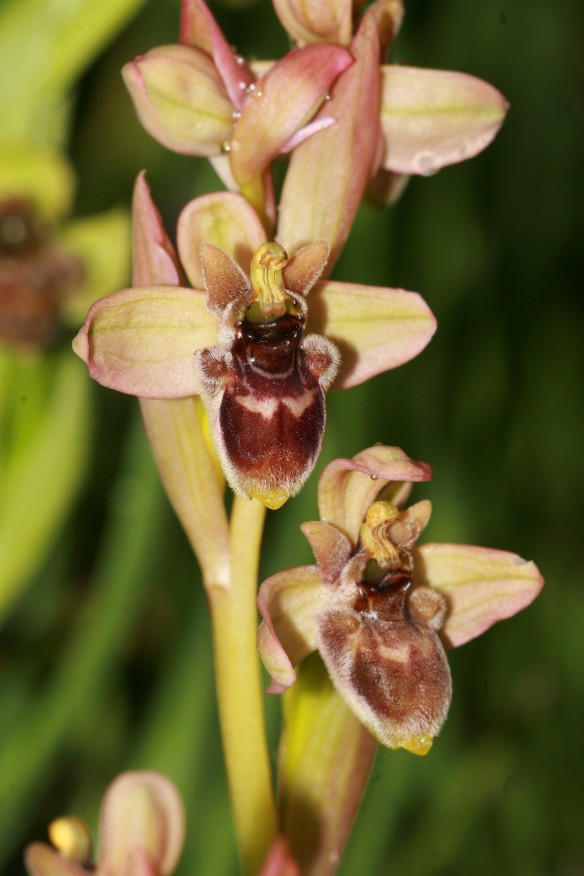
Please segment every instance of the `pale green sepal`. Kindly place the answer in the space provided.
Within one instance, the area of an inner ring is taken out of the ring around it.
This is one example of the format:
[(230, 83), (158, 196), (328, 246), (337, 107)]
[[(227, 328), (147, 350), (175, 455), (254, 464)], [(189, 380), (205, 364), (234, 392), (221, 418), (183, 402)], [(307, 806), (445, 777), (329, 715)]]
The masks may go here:
[(341, 368), (332, 388), (339, 389), (358, 385), (371, 377), (409, 361), (422, 351), (429, 342), (436, 329), (436, 321), (429, 307), (417, 293), (397, 289), (374, 287), (332, 281), (318, 282), (310, 294), (307, 330), (324, 335), (336, 344), (341, 352)]
[[(23, 427), (22, 440), (14, 441), (8, 449), (4, 443), (0, 469), (0, 619), (4, 617), (14, 602), (25, 589), (31, 576), (39, 566), (59, 530), (75, 496), (87, 462), (88, 443), (91, 426), (91, 411), (89, 401), (90, 385), (85, 375), (66, 349), (59, 357), (51, 381), (47, 379), (47, 361), (38, 359), (25, 368), (27, 375), (14, 357), (11, 369), (7, 361), (13, 354), (6, 350), (3, 355), (0, 370), (13, 388), (14, 402), (20, 406), (27, 405), (31, 408), (31, 419)], [(0, 402), (5, 423), (7, 412), (14, 427), (14, 412), (8, 412), (9, 403), (8, 386), (0, 386)], [(22, 397), (22, 386), (27, 386), (26, 396)]]
[(58, 219), (70, 210), (74, 188), (74, 175), (67, 161), (55, 152), (25, 148), (0, 150), (0, 201), (9, 198), (18, 198), (30, 201), (42, 215), (50, 219)]
[(96, 300), (109, 294), (127, 284), (130, 276), (131, 230), (129, 214), (124, 210), (114, 209), (101, 214), (75, 221), (66, 226), (59, 235), (59, 240), (65, 249), (79, 258), (83, 266), (83, 284), (79, 290), (65, 300), (62, 313), (64, 320), (71, 325), (78, 326), (82, 324), (89, 308)]
[(385, 140), (384, 169), (399, 173), (429, 175), (443, 167), (475, 156), (492, 141), (502, 124), (508, 109), (508, 103), (500, 92), (489, 84), (471, 75), (439, 70), (429, 70), (392, 65), (383, 67), (381, 123)]
[(414, 549), (414, 578), (416, 583), (429, 586), (444, 594), (448, 600), (449, 609), (441, 635), (447, 645), (457, 647), (478, 636), (499, 620), (511, 617), (529, 605), (539, 593), (544, 583), (541, 574), (535, 564), (507, 551), (464, 545), (440, 544), (425, 544)]
[(206, 296), (202, 291), (170, 286), (152, 286), (123, 290), (95, 303), (89, 312), (85, 324), (74, 340), (73, 349), (87, 364), (91, 376), (104, 386), (143, 398), (179, 398), (196, 394), (200, 388), (194, 365), (194, 355), (197, 350), (215, 344), (217, 335), (217, 320), (206, 305)]
[(304, 876), (332, 876), (337, 870), (343, 849), (364, 791), (376, 750), (376, 741), (352, 713), (331, 684), (320, 658), (316, 655), (303, 662), (296, 683), (284, 696), (284, 729), (279, 753), (280, 823)]

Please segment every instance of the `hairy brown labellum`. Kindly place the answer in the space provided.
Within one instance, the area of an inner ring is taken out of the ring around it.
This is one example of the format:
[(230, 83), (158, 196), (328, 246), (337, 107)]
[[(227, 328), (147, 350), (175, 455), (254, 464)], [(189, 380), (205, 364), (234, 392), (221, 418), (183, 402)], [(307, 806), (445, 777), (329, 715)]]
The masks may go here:
[(202, 244), (200, 251), (210, 307), (219, 317), (219, 345), (198, 352), (196, 364), (201, 384), (201, 395), (210, 415), (212, 432), (226, 477), (234, 491), (245, 496), (259, 499), (270, 508), (277, 508), (298, 491), (314, 467), (321, 446), (326, 416), (324, 395), (336, 374), (340, 358), (337, 348), (328, 340), (316, 335), (303, 336), (306, 308), (305, 296), (318, 278), (328, 258), (329, 248), (325, 241), (316, 241), (299, 250), (290, 261), (281, 245), (274, 242), (262, 244), (251, 259), (250, 280), (230, 257), (215, 246)]
[(444, 620), (446, 605), (442, 596), (426, 586), (414, 589), (409, 569), (391, 569), (374, 581), (360, 579), (353, 584), (354, 599), (347, 601), (347, 582), (340, 586), (344, 597), (321, 613), (317, 623), (317, 636), (320, 652), (334, 682), (360, 719), (381, 743), (391, 748), (403, 747), (420, 754), (426, 753), (445, 720), (451, 699), (451, 676), (444, 649), (436, 632)]
[(314, 466), (321, 446), (326, 419), (324, 394), (337, 370), (338, 354), (334, 345), (322, 337), (311, 335), (302, 340), (304, 317), (287, 313), (281, 317), (255, 322), (244, 319), (236, 325), (234, 339), (229, 349), (215, 347), (198, 353), (198, 366), (202, 379), (202, 396), (212, 414), (214, 434), (227, 478), (236, 492), (259, 498), (270, 507), (278, 507), (291, 495), (297, 492)]

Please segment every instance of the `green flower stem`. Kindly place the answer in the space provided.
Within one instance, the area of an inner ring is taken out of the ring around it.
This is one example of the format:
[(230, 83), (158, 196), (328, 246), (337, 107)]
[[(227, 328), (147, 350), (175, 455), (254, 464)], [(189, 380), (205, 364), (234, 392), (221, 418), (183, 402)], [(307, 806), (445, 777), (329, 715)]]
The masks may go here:
[(256, 632), (258, 623), (256, 603), (259, 554), (266, 508), (259, 502), (235, 496), (231, 520), (231, 556), (232, 582), (230, 588), (213, 586), (206, 588), (210, 599), (213, 628), (217, 691), (222, 738), (233, 810), (244, 874), (257, 876), (268, 848), (277, 831), (277, 821), (266, 735), (260, 670), (256, 644)]

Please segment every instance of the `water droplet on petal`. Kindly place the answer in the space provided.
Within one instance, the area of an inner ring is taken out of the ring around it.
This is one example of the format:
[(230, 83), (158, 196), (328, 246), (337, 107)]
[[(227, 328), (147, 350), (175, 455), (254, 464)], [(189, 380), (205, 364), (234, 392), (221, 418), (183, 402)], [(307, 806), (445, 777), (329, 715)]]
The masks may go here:
[(256, 89), (254, 95), (255, 98), (259, 98), (263, 97), (263, 93), (260, 89)]
[(324, 100), (328, 102), (329, 101), (333, 98), (332, 97), (331, 95), (327, 93), (324, 98)]
[(372, 481), (376, 481), (378, 478), (378, 476), (376, 475), (371, 474), (370, 477), (370, 478)]
[(252, 94), (255, 90), (255, 85), (254, 83), (250, 83), (245, 89), (245, 93), (248, 94)]
[(429, 151), (421, 151), (414, 156), (414, 165), (419, 173), (425, 176), (430, 176), (438, 170), (438, 166), (435, 155)]
[(234, 110), (232, 113), (232, 117), (235, 121), (239, 119), (241, 117), (241, 113), (237, 110)]
[(228, 141), (223, 141), (221, 144), (221, 151), (223, 154), (227, 154), (231, 152), (232, 148), (232, 144)]
[(241, 66), (245, 64), (245, 60), (243, 56), (236, 53), (235, 57), (235, 61), (237, 65)]

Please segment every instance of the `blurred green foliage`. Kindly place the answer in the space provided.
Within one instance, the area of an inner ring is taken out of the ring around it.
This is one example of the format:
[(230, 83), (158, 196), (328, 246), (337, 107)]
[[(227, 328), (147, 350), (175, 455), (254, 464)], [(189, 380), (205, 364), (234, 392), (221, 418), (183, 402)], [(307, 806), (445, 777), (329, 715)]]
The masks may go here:
[[(582, 752), (584, 595), (580, 549), (584, 422), (581, 206), (583, 199), (581, 98), (584, 74), (581, 46), (584, 10), (578, 0), (513, 2), (410, 2), (392, 60), (473, 73), (495, 84), (511, 102), (511, 113), (494, 145), (473, 161), (412, 182), (391, 212), (364, 207), (334, 275), (343, 279), (420, 290), (439, 318), (439, 331), (427, 351), (411, 364), (329, 400), (329, 424), (320, 466), (336, 456), (348, 456), (377, 441), (397, 445), (434, 466), (434, 479), (413, 494), (433, 499), (430, 540), (467, 542), (514, 550), (539, 563), (548, 585), (531, 608), (450, 656), (456, 690), (448, 723), (427, 759), (380, 750), (341, 875), (476, 876), (495, 872), (523, 876), (580, 876), (584, 871), (584, 757)], [(95, 423), (90, 470), (81, 495), (46, 560), (3, 624), (0, 642), (0, 871), (20, 875), (24, 841), (44, 837), (47, 823), (56, 815), (73, 810), (95, 827), (102, 790), (120, 770), (137, 767), (160, 769), (178, 783), (188, 809), (188, 839), (180, 875), (231, 876), (237, 870), (218, 734), (208, 618), (196, 565), (159, 484), (133, 401), (91, 385)], [(134, 177), (144, 166), (170, 230), (187, 199), (219, 186), (206, 162), (168, 154), (139, 128), (118, 73), (122, 64), (138, 53), (177, 38), (179, 4), (152, 0), (98, 58), (75, 92), (70, 154), (79, 177), (76, 213), (87, 214), (128, 202)], [(262, 567), (264, 575), (311, 560), (298, 523), (316, 517), (316, 476), (299, 497), (269, 517)], [(286, 39), (267, 0), (252, 4), (212, 5), (226, 33), (242, 52), (268, 58), (286, 50)], [(267, 702), (275, 757), (279, 702)], [(47, 473), (36, 486), (40, 496), (55, 487)], [(29, 496), (31, 516), (38, 499)]]

